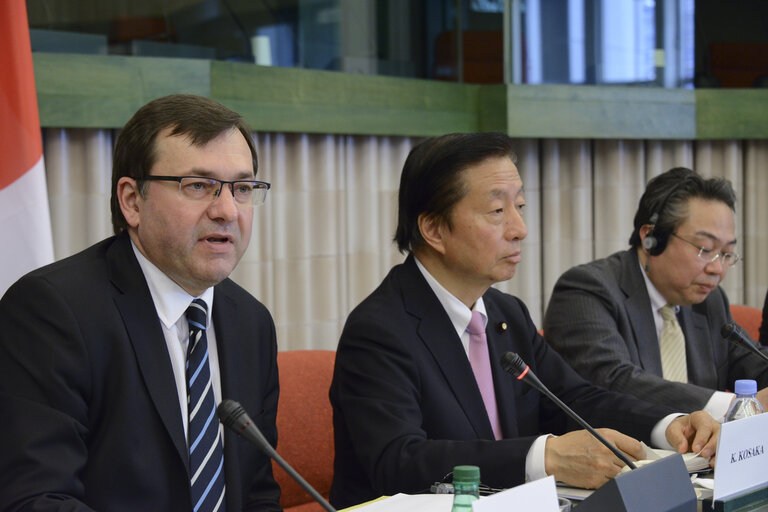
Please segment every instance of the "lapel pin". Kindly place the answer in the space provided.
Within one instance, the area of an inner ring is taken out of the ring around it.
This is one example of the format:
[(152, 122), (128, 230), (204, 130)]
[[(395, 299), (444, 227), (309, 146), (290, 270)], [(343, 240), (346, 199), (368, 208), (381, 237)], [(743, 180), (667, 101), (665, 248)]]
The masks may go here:
[(508, 328), (507, 323), (502, 321), (497, 324), (497, 329), (499, 333), (504, 333), (507, 329)]

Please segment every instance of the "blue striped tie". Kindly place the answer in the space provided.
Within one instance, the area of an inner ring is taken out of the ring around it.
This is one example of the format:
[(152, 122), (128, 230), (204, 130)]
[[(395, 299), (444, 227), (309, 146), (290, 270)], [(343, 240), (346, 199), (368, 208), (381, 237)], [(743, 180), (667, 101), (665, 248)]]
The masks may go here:
[(189, 323), (189, 343), (186, 366), (189, 426), (188, 433), (191, 496), (194, 512), (202, 512), (225, 511), (224, 495), (225, 489), (222, 440), (219, 431), (219, 422), (216, 416), (216, 404), (212, 386), (207, 346), (206, 328), (207, 322), (207, 305), (203, 300), (195, 298), (186, 311), (186, 316)]

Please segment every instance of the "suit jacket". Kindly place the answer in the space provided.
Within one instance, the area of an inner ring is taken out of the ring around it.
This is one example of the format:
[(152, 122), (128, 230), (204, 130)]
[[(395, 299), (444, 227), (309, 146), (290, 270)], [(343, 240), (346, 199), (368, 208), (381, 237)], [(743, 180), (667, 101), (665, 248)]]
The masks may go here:
[[(173, 373), (162, 329), (147, 285), (126, 234), (106, 240), (78, 254), (28, 274), (11, 287), (0, 302), (0, 478), (0, 510), (43, 510), (178, 511), (191, 510), (186, 442)], [(275, 331), (271, 316), (264, 306), (229, 279), (215, 286), (214, 316), (223, 396), (240, 402), (272, 443), (276, 442), (275, 418), (278, 395)], [(279, 510), (279, 489), (272, 476), (270, 461), (244, 440), (226, 431), (224, 441), (227, 510)]]
[(768, 345), (768, 292), (763, 306), (762, 321), (759, 330), (759, 342), (763, 345)]
[(482, 482), (493, 487), (510, 487), (524, 482), (525, 458), (532, 443), (540, 433), (561, 434), (575, 427), (557, 407), (537, 391), (503, 371), (499, 359), (506, 351), (516, 351), (551, 390), (595, 426), (615, 428), (632, 436), (648, 441), (653, 425), (671, 410), (603, 390), (584, 381), (540, 338), (521, 300), (490, 288), (483, 297), (488, 315), (487, 336), (500, 418), (504, 439), (496, 441), (465, 351), (448, 316), (416, 265), (412, 255), (404, 263), (393, 268), (380, 286), (349, 315), (340, 340), (330, 394), (334, 415), (336, 459), (331, 501), (340, 508), (387, 494), (424, 492), (460, 464), (479, 465)]
[(768, 385), (768, 365), (744, 349), (725, 342), (719, 334), (723, 325), (732, 320), (726, 295), (719, 286), (703, 302), (692, 306), (681, 307), (678, 316), (685, 338), (689, 384), (672, 382), (663, 379), (659, 346), (650, 300), (635, 249), (630, 249), (571, 269), (561, 276), (555, 286), (545, 315), (544, 334), (547, 341), (586, 379), (616, 391), (625, 392), (688, 412), (703, 408), (715, 390), (733, 389), (734, 381), (741, 378), (757, 379), (760, 388)]

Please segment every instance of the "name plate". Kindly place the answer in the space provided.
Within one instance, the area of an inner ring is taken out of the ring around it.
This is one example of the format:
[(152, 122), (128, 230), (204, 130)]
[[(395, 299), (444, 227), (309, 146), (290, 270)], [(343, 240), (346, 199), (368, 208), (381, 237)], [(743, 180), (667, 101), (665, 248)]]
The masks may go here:
[(768, 483), (768, 417), (768, 413), (722, 424), (717, 446), (713, 497), (713, 501), (720, 501), (733, 495)]
[(544, 478), (526, 483), (482, 498), (472, 503), (472, 512), (507, 512), (518, 509), (523, 506), (526, 512), (558, 512), (559, 506), (554, 477), (550, 475)]

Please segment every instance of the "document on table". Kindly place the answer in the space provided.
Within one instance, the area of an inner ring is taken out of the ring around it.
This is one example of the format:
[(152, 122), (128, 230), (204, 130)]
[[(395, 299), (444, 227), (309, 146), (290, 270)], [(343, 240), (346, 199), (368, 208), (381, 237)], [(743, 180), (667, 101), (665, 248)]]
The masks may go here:
[[(709, 461), (698, 453), (693, 453), (689, 452), (682, 455), (686, 468), (689, 474), (702, 472), (710, 470)], [(676, 451), (648, 447), (645, 443), (642, 443), (646, 453), (646, 460), (635, 461), (635, 465), (639, 467), (660, 459), (677, 453)], [(622, 470), (622, 472), (630, 471), (629, 467), (625, 466)]]
[(367, 503), (346, 509), (343, 511), (366, 512), (450, 512), (453, 502), (454, 494), (418, 494), (414, 495), (402, 494), (398, 494), (388, 497), (383, 497)]

